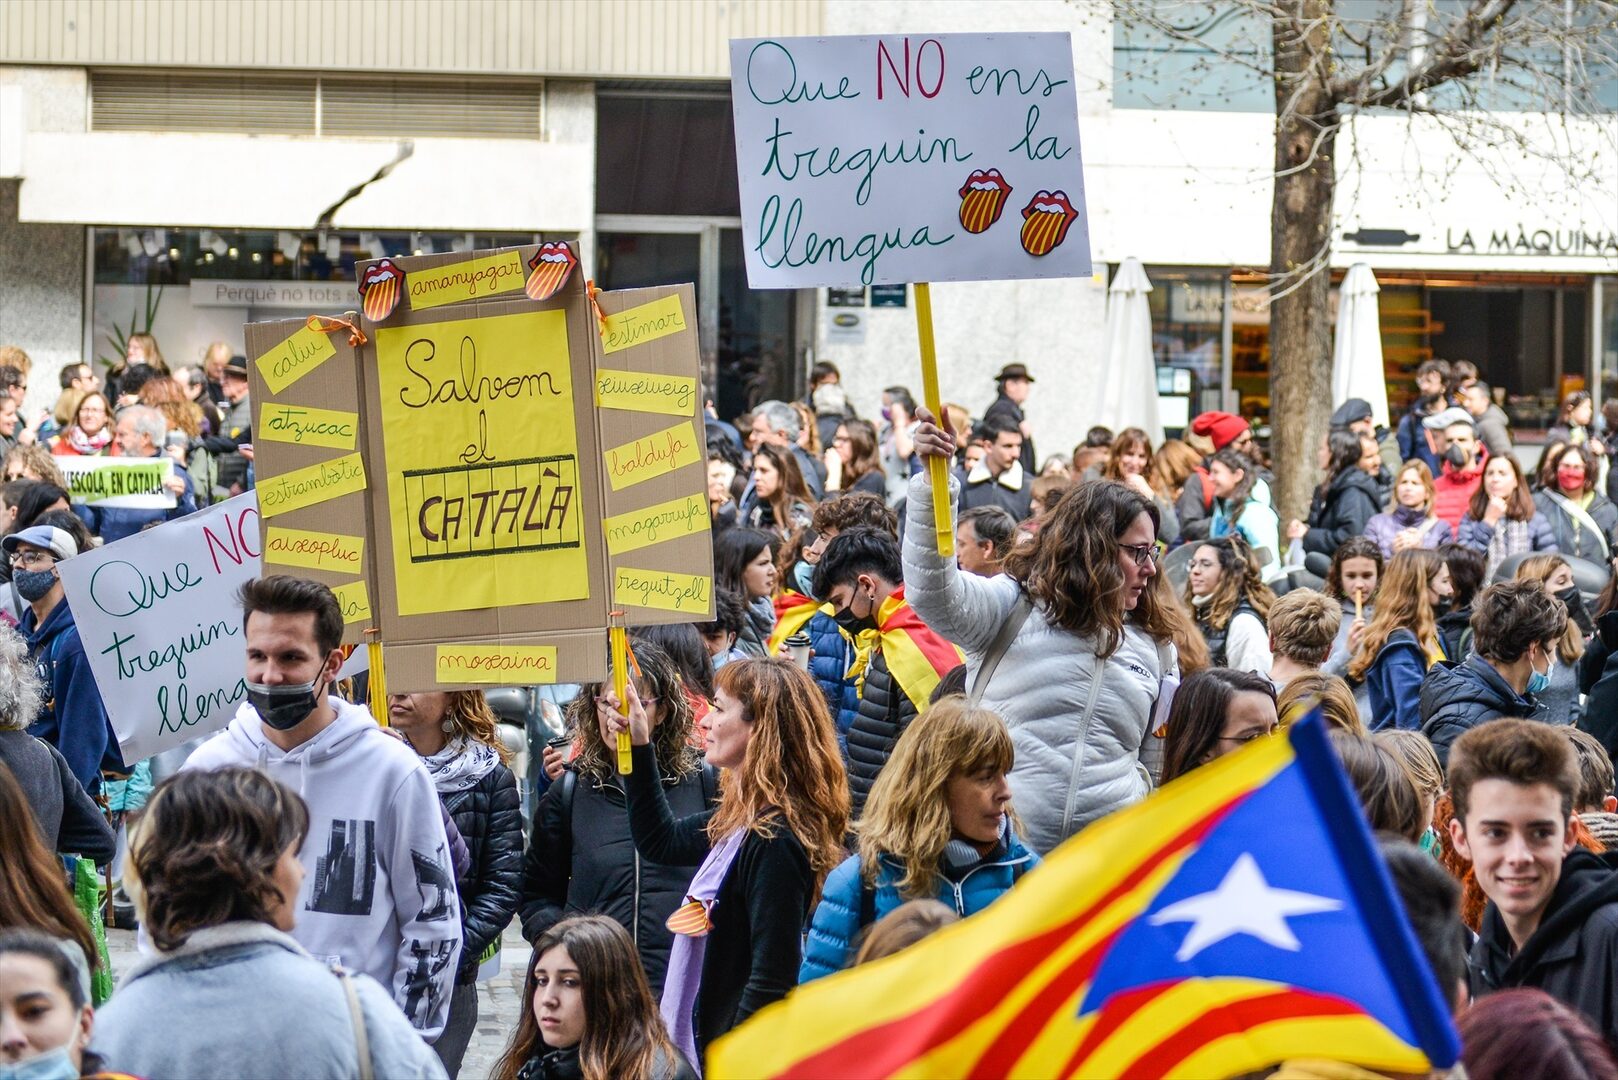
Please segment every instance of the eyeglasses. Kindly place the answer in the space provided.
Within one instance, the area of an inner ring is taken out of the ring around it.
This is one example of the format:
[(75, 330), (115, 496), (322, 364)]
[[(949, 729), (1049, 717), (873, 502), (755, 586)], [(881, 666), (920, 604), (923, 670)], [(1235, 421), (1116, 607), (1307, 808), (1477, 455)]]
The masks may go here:
[(1244, 745), (1251, 742), (1274, 735), (1279, 729), (1278, 727), (1261, 730), (1251, 730), (1236, 736), (1220, 736), (1218, 741), (1234, 743), (1238, 745)]
[(1154, 564), (1160, 556), (1159, 545), (1155, 542), (1150, 544), (1133, 545), (1120, 543), (1119, 548), (1131, 557), (1139, 569), (1144, 569), (1149, 565)]
[(48, 552), (24, 550), (17, 550), (10, 555), (8, 561), (11, 566), (38, 567), (43, 564), (47, 568), (55, 563), (55, 556)]

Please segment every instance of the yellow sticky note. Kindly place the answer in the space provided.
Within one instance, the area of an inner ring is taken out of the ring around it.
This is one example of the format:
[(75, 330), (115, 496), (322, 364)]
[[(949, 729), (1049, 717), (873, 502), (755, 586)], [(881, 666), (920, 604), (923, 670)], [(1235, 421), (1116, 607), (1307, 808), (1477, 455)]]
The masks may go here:
[(353, 451), (357, 440), (358, 413), (270, 402), (260, 408), (258, 420), (253, 429), (256, 437), (268, 441)]
[(405, 280), (412, 310), (423, 310), (482, 297), (498, 295), (523, 289), (525, 278), (524, 267), (520, 252), (514, 250), (436, 268), (410, 271)]
[(370, 620), (371, 616), (366, 583), (362, 580), (331, 588), (342, 610), (345, 624)]
[(279, 393), (335, 355), (335, 346), (332, 335), (304, 326), (258, 358), (257, 363), (261, 374), (271, 393)]
[(595, 381), (595, 402), (598, 407), (679, 416), (692, 416), (697, 392), (697, 379), (689, 377), (611, 369), (598, 369)]
[(707, 612), (712, 588), (712, 578), (705, 576), (618, 567), (614, 579), (614, 603), (619, 605), (645, 607), (678, 612)]
[(632, 442), (608, 449), (603, 454), (610, 484), (614, 491), (669, 473), (698, 461), (700, 456), (696, 432), (691, 422), (685, 422), (643, 437)]
[(476, 645), (439, 645), (436, 650), (436, 680), (441, 683), (487, 683), (507, 685), (554, 683), (557, 669), (557, 650), (554, 646)]
[(257, 488), (261, 517), (268, 518), (365, 489), (367, 485), (362, 457), (358, 452), (260, 480)]
[(675, 294), (607, 317), (601, 329), (604, 352), (609, 354), (686, 330), (687, 326), (679, 295)]
[(359, 573), (363, 570), (364, 537), (359, 536), (325, 533), (273, 526), (266, 528), (263, 546), (263, 562), (314, 569)]
[(604, 518), (603, 525), (610, 554), (620, 554), (674, 539), (706, 532), (710, 529), (709, 507), (705, 493), (699, 493), (656, 504), (639, 510)]
[(546, 603), (588, 597), (591, 583), (585, 539), (595, 526), (584, 522), (585, 484), (598, 484), (596, 463), (581, 463), (565, 311), (558, 309), (452, 319), (377, 330), (375, 375), (378, 385), (392, 543), (381, 559), (390, 567), (399, 615), (411, 615)]

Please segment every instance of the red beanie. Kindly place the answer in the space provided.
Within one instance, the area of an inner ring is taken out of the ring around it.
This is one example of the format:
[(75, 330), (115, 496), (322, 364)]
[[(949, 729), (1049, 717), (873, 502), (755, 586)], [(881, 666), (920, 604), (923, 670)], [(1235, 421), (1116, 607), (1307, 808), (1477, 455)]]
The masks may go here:
[(1196, 417), (1191, 426), (1191, 430), (1194, 434), (1211, 439), (1216, 450), (1222, 449), (1250, 429), (1248, 423), (1240, 417), (1224, 412), (1206, 412)]

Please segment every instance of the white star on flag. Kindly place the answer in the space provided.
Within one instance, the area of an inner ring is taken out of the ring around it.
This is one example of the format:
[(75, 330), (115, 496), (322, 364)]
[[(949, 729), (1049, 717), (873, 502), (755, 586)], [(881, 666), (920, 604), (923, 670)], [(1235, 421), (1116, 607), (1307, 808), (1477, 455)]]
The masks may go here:
[(1149, 917), (1152, 925), (1183, 922), (1193, 923), (1174, 959), (1184, 963), (1215, 943), (1237, 934), (1251, 935), (1277, 948), (1298, 952), (1302, 945), (1286, 923), (1287, 917), (1338, 910), (1343, 907), (1342, 901), (1269, 886), (1251, 853), (1242, 853), (1215, 890), (1173, 903)]

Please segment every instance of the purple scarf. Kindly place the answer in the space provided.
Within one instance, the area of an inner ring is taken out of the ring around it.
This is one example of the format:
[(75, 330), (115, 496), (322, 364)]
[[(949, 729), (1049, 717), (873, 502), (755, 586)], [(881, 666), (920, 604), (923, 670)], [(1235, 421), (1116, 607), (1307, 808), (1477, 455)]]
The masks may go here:
[[(674, 1044), (692, 1065), (698, 1075), (702, 1076), (702, 1063), (695, 1046), (692, 1018), (701, 980), (707, 937), (676, 933), (673, 940), (660, 1009)], [(747, 833), (747, 829), (737, 829), (711, 848), (688, 888), (687, 901), (700, 902), (709, 912)]]

